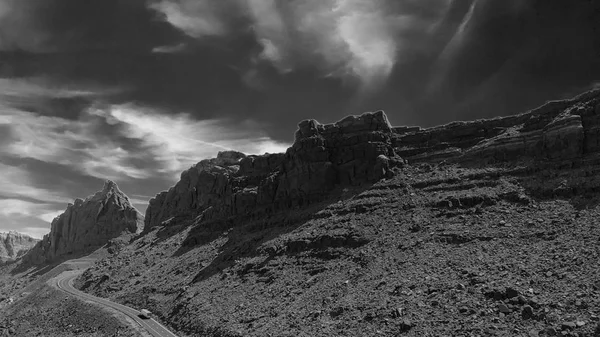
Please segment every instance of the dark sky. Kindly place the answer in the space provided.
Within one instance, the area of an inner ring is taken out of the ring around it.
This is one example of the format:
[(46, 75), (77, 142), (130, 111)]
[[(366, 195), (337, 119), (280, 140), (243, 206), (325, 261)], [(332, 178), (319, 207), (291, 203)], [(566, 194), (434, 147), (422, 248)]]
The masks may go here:
[(49, 221), (76, 197), (84, 197), (101, 188), (104, 179), (114, 179), (143, 213), (148, 198), (174, 184), (183, 169), (226, 148), (251, 153), (280, 152), (290, 144), (298, 121), (309, 118), (331, 123), (349, 114), (384, 109), (394, 125), (432, 126), (449, 122), (519, 113), (550, 100), (570, 97), (600, 82), (600, 2), (589, 0), (84, 0), (0, 0), (0, 231), (17, 230), (39, 236), (49, 230)]

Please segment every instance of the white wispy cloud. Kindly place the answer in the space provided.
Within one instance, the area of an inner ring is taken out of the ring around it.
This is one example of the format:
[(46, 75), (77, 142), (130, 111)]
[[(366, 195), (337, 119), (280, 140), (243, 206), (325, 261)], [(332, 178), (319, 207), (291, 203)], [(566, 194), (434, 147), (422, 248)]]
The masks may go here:
[(210, 0), (176, 1), (165, 0), (151, 3), (149, 7), (164, 15), (164, 19), (190, 36), (194, 37), (215, 36), (226, 34), (227, 27), (220, 16), (219, 12), (219, 8), (215, 1)]
[(160, 163), (159, 168), (160, 172), (169, 172), (177, 175), (182, 171), (202, 159), (215, 157), (219, 151), (228, 150), (235, 150), (250, 154), (256, 154), (284, 152), (290, 145), (269, 138), (258, 123), (249, 120), (238, 122), (221, 119), (196, 120), (188, 114), (165, 114), (146, 107), (142, 107), (130, 104), (112, 106), (108, 109), (92, 111), (94, 115), (102, 116), (113, 123), (121, 123), (125, 128), (124, 132), (127, 136), (141, 141), (149, 152), (145, 154)]
[(67, 203), (71, 201), (71, 199), (61, 195), (54, 191), (50, 191), (46, 189), (36, 187), (35, 183), (26, 170), (21, 168), (0, 163), (0, 190), (5, 198), (13, 199), (26, 198), (32, 200), (37, 200), (43, 203)]
[[(55, 210), (52, 204), (35, 203), (19, 199), (0, 199), (0, 232), (7, 232), (13, 230), (29, 235), (36, 238), (40, 238), (50, 230), (50, 224), (53, 219), (65, 210)], [(24, 225), (33, 221), (40, 226)]]
[[(261, 154), (265, 152), (284, 152), (289, 145), (273, 140), (266, 135), (264, 126), (250, 120), (239, 121), (223, 119), (198, 120), (188, 114), (182, 113), (175, 114), (142, 106), (131, 104), (112, 105), (108, 104), (97, 104), (82, 111), (77, 119), (68, 119), (55, 116), (47, 116), (14, 108), (10, 105), (0, 103), (0, 125), (10, 131), (10, 139), (0, 144), (1, 154), (21, 158), (31, 158), (45, 162), (61, 164), (79, 171), (83, 174), (103, 179), (119, 180), (132, 178), (143, 179), (162, 174), (175, 175), (202, 159), (213, 157), (220, 151), (231, 149), (253, 154)], [(46, 89), (37, 87), (33, 84), (17, 83), (22, 86), (0, 95), (0, 99), (37, 96), (44, 94)], [(0, 168), (4, 178), (20, 172), (3, 164)], [(25, 178), (21, 177), (17, 180), (0, 180), (0, 187), (13, 181), (23, 182)], [(8, 187), (1, 190), (8, 191), (14, 190)]]

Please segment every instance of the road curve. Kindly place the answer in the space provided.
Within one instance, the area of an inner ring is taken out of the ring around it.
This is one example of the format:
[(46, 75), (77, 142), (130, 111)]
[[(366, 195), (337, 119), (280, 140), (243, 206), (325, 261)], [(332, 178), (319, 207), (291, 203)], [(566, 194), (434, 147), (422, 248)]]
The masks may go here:
[(143, 319), (139, 317), (140, 313), (138, 310), (116, 303), (115, 303), (103, 298), (96, 297), (78, 290), (74, 288), (72, 284), (74, 279), (83, 271), (81, 270), (73, 270), (69, 271), (66, 271), (55, 278), (56, 286), (61, 290), (69, 294), (84, 300), (94, 302), (102, 306), (109, 307), (122, 313), (136, 322), (154, 337), (178, 337), (170, 331), (164, 326), (152, 319)]

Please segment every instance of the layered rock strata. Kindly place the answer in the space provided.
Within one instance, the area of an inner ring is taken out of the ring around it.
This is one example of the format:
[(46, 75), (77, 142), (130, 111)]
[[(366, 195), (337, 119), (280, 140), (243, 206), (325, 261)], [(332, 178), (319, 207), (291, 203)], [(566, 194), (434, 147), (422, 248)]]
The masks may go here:
[(202, 215), (204, 220), (242, 215), (262, 215), (306, 205), (320, 200), (338, 185), (354, 185), (376, 181), (391, 174), (393, 168), (404, 164), (421, 162), (438, 163), (442, 161), (475, 164), (529, 160), (544, 162), (573, 161), (596, 155), (600, 149), (600, 90), (595, 90), (569, 100), (550, 102), (541, 107), (519, 115), (467, 122), (455, 122), (447, 125), (424, 129), (417, 127), (392, 127), (383, 111), (348, 117), (334, 124), (321, 124), (315, 120), (306, 120), (299, 123), (294, 143), (284, 154), (267, 154), (260, 156), (247, 156), (238, 152), (220, 152), (216, 158), (204, 160), (182, 173), (180, 181), (172, 188), (159, 194), (151, 200), (146, 212), (145, 228), (149, 230), (155, 226), (168, 223), (176, 217)]
[(15, 231), (11, 231), (8, 233), (0, 233), (0, 262), (11, 261), (19, 258), (29, 251), (36, 243), (40, 241), (29, 236), (24, 234), (19, 233)]
[(524, 158), (539, 160), (574, 160), (597, 152), (600, 148), (600, 90), (588, 92), (569, 100), (549, 102), (541, 107), (519, 115), (467, 122), (455, 122), (447, 125), (425, 129), (395, 129), (394, 146), (397, 153), (411, 162), (438, 162), (444, 160), (459, 162), (485, 163), (514, 161)]
[(50, 233), (44, 236), (42, 240), (27, 254), (26, 260), (35, 263), (41, 263), (50, 262), (60, 257), (86, 252), (92, 249), (101, 247), (110, 240), (126, 232), (132, 233), (141, 232), (143, 228), (143, 215), (134, 208), (129, 199), (118, 187), (113, 181), (106, 181), (102, 190), (85, 199), (76, 199), (73, 204), (69, 204), (64, 212), (52, 221)]

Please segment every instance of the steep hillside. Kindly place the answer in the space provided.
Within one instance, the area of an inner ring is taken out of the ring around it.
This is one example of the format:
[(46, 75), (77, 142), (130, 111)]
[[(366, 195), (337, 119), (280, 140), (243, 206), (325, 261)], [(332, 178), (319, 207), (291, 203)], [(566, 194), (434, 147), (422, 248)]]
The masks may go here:
[(11, 231), (8, 233), (0, 233), (0, 262), (11, 261), (21, 257), (35, 245), (39, 240), (17, 232), (15, 231)]
[(77, 281), (80, 289), (136, 307), (147, 307), (182, 336), (544, 336), (548, 335), (585, 336), (600, 334), (600, 266), (599, 181), (600, 91), (593, 91), (567, 101), (553, 102), (524, 114), (488, 120), (455, 123), (428, 129), (391, 126), (382, 112), (352, 116), (333, 124), (322, 125), (313, 120), (300, 122), (294, 145), (284, 154), (249, 156), (234, 152), (221, 153), (217, 158), (203, 161), (182, 174), (181, 180), (171, 189), (158, 195), (149, 204), (144, 233), (111, 257), (100, 260)]
[(131, 233), (141, 232), (143, 228), (143, 217), (131, 204), (128, 198), (113, 181), (106, 181), (102, 189), (93, 195), (84, 199), (76, 199), (73, 204), (69, 204), (64, 212), (52, 221), (51, 230), (24, 258), (25, 262), (38, 264), (51, 262), (59, 258), (73, 256), (86, 252), (90, 252), (102, 246), (112, 239), (126, 232)]

